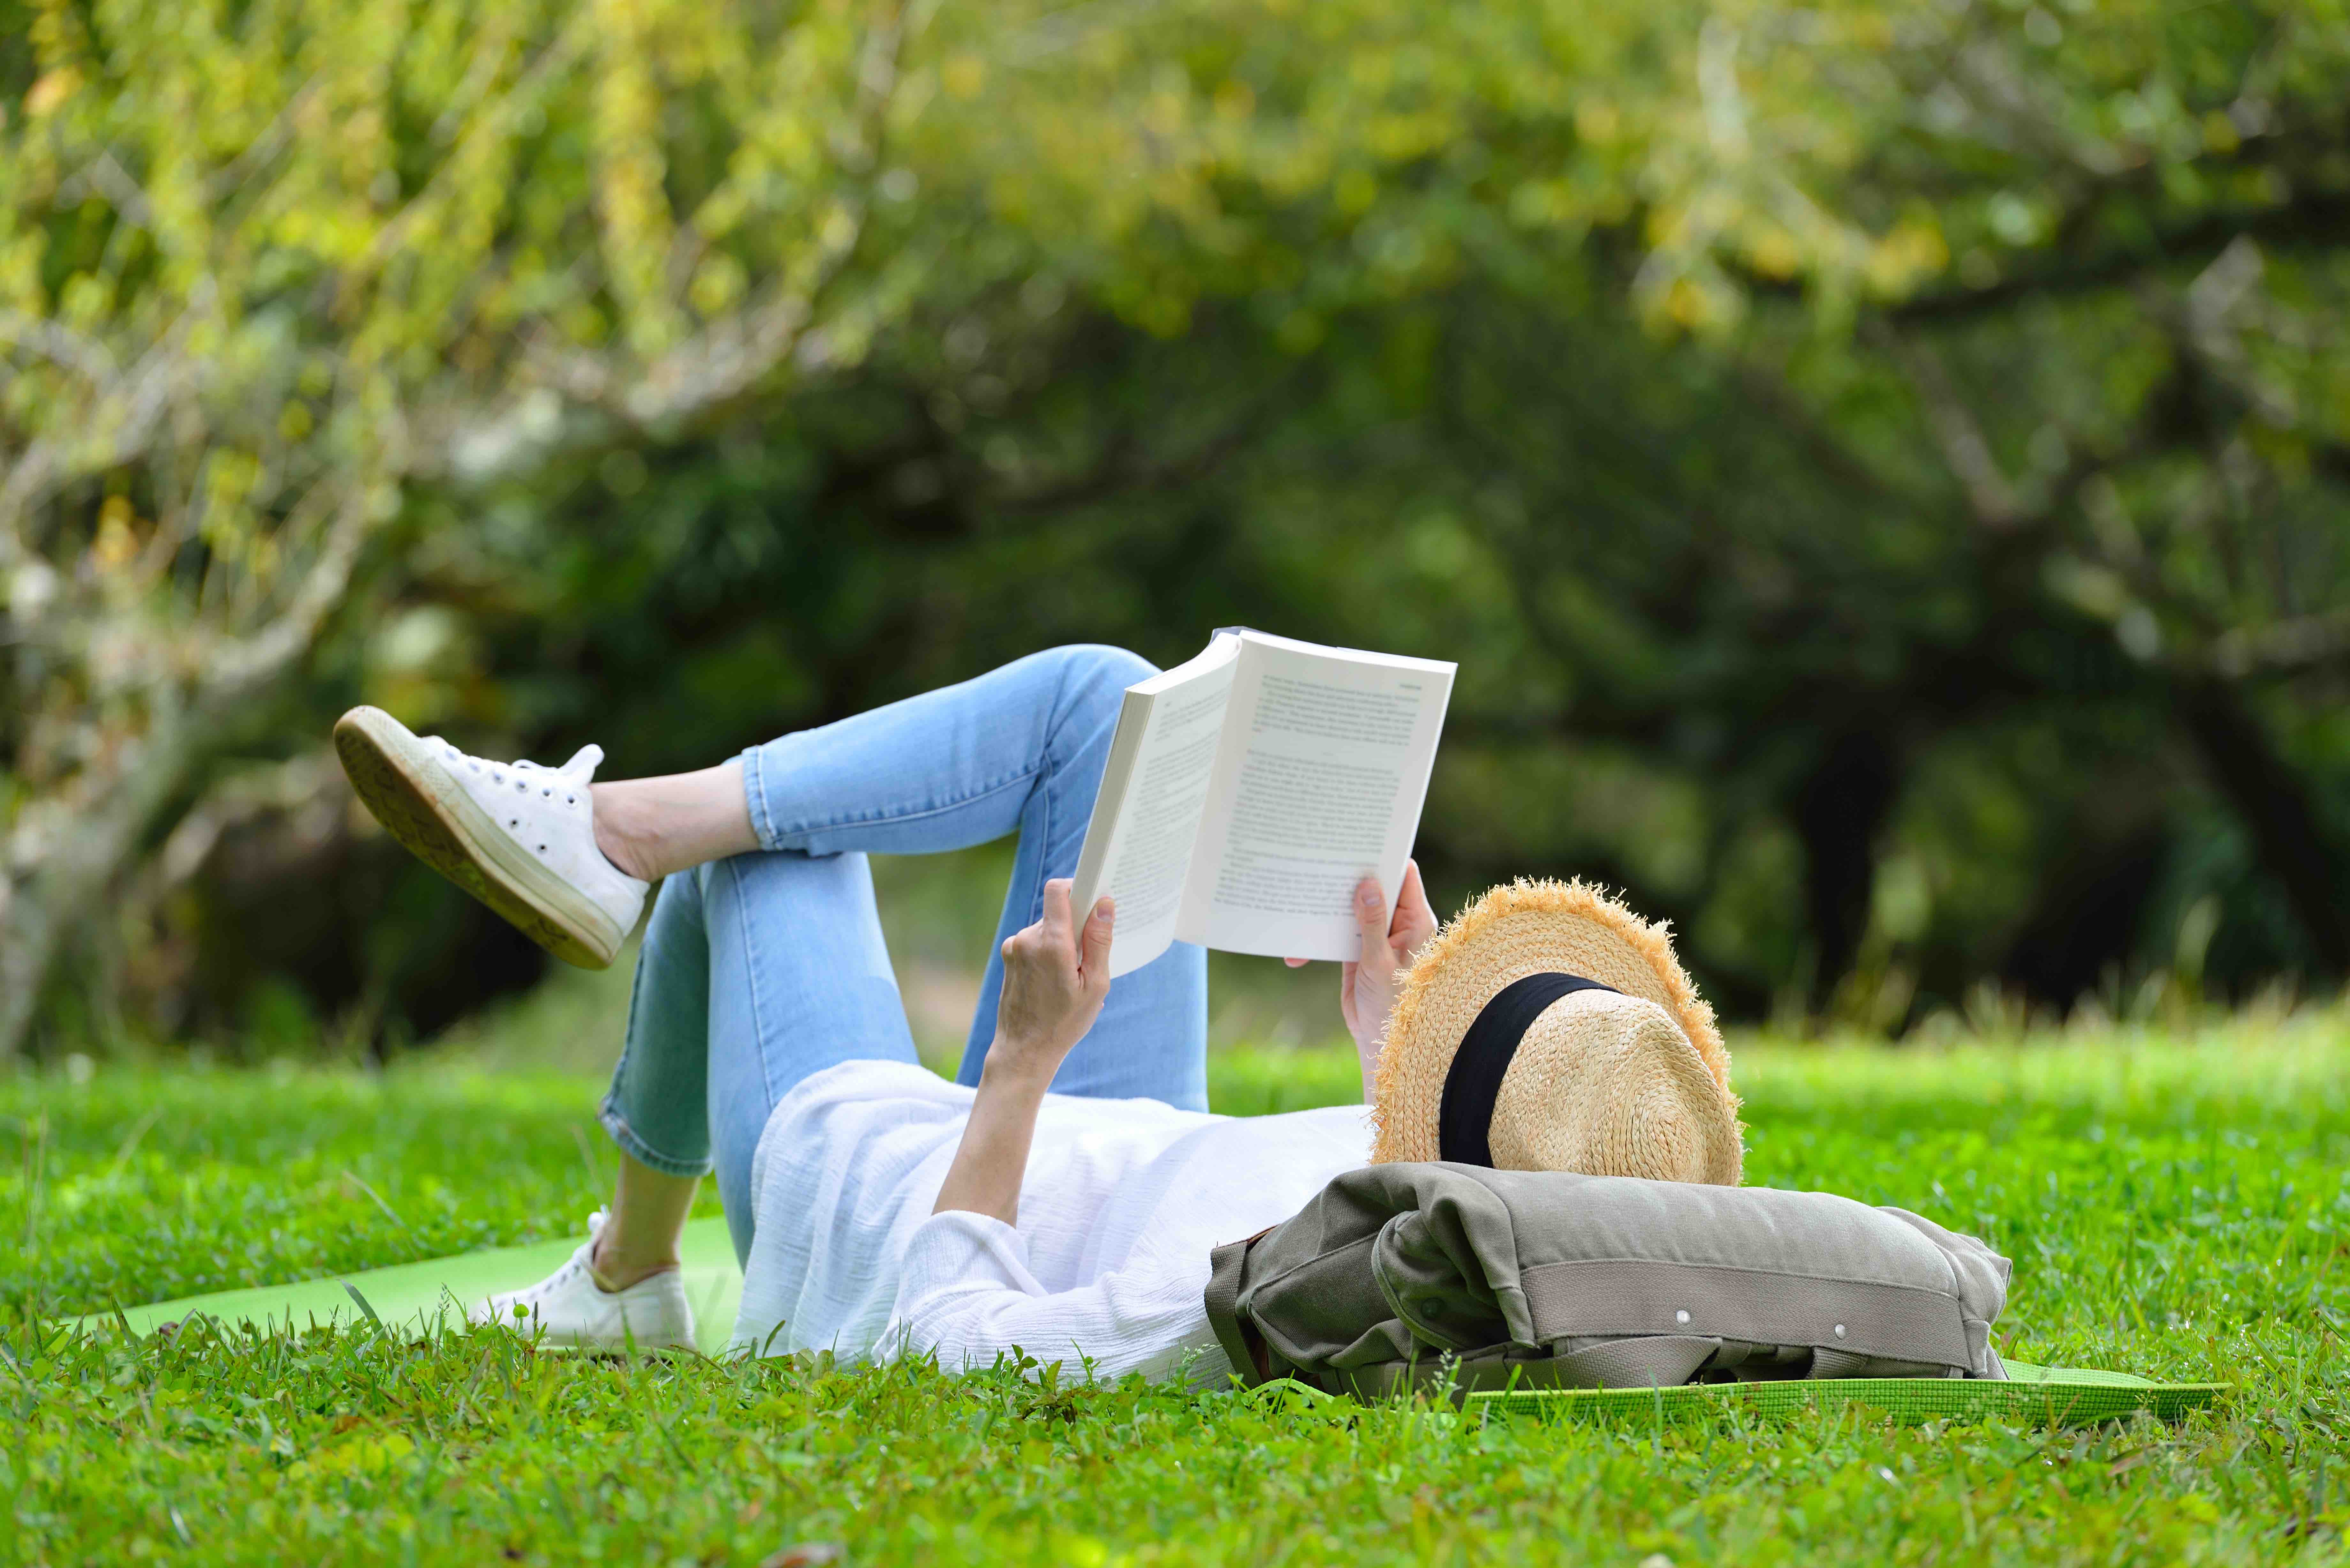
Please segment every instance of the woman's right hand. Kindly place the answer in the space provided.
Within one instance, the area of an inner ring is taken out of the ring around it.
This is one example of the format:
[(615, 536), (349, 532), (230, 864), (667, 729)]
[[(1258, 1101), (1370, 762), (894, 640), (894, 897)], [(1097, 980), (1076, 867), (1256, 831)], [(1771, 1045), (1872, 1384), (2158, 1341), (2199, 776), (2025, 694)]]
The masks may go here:
[(1111, 898), (1100, 898), (1080, 929), (1073, 921), (1071, 879), (1056, 877), (1044, 885), (1042, 919), (1006, 940), (1003, 946), (1003, 975), (996, 1036), (986, 1059), (986, 1070), (1047, 1084), (1064, 1058), (1096, 1021), (1107, 998), (1115, 909)]
[(988, 1052), (964, 1129), (932, 1211), (969, 1210), (1016, 1225), (1018, 1200), (1040, 1105), (1061, 1062), (1097, 1018), (1107, 995), (1114, 909), (1110, 898), (1100, 898), (1080, 929), (1073, 925), (1070, 879), (1054, 879), (1044, 886), (1042, 919), (1006, 940), (1003, 947), (1003, 976), (996, 1035)]

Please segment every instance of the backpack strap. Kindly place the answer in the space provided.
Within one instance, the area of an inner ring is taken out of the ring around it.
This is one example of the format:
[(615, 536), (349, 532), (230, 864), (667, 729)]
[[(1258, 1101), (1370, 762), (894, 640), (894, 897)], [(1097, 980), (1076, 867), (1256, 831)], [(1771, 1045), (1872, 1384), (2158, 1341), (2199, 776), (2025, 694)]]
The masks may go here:
[(1597, 1345), (1554, 1357), (1549, 1366), (1558, 1386), (1607, 1388), (1676, 1386), (1689, 1382), (1721, 1346), (1719, 1338), (1683, 1335), (1654, 1335), (1623, 1339)]
[(1634, 1389), (1673, 1387), (1688, 1383), (1721, 1347), (1719, 1339), (1680, 1335), (1630, 1338), (1600, 1344), (1555, 1356), (1523, 1360), (1473, 1357), (1459, 1361), (1443, 1355), (1334, 1370), (1326, 1376), (1334, 1388), (1367, 1403), (1431, 1389), (1449, 1378), (1456, 1402), (1471, 1393), (1586, 1388)]
[(1244, 1282), (1246, 1258), (1251, 1246), (1276, 1227), (1268, 1227), (1247, 1238), (1211, 1250), (1211, 1277), (1202, 1297), (1209, 1323), (1234, 1371), (1253, 1387), (1271, 1380), (1273, 1374), (1268, 1345), (1240, 1310), (1239, 1299)]

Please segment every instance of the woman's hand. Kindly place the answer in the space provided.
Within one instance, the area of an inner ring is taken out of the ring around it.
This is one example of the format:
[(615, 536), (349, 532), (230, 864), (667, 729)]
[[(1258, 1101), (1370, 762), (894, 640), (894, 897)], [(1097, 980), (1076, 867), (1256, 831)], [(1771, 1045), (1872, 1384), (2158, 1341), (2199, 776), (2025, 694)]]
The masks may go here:
[(996, 1036), (985, 1061), (988, 1070), (1048, 1082), (1065, 1056), (1097, 1018), (1109, 989), (1108, 968), (1115, 910), (1111, 898), (1100, 898), (1080, 930), (1073, 923), (1071, 880), (1062, 877), (1045, 884), (1042, 919), (1006, 940), (1003, 946), (1003, 975)]
[(1063, 1059), (1097, 1018), (1107, 992), (1114, 907), (1107, 897), (1098, 901), (1080, 929), (1072, 921), (1070, 880), (1054, 879), (1043, 890), (1043, 919), (1006, 940), (1002, 950), (1004, 973), (996, 1034), (985, 1059), (972, 1111), (932, 1211), (969, 1210), (1014, 1223), (1040, 1102)]
[[(1342, 964), (1340, 1005), (1344, 1020), (1357, 1044), (1367, 1104), (1396, 993), (1398, 971), (1405, 966), (1412, 951), (1435, 933), (1436, 923), (1416, 861), (1408, 861), (1393, 914), (1390, 918), (1377, 879), (1366, 877), (1357, 888), (1355, 906), (1359, 942), (1358, 957)], [(1308, 960), (1286, 959), (1290, 967), (1301, 967)]]

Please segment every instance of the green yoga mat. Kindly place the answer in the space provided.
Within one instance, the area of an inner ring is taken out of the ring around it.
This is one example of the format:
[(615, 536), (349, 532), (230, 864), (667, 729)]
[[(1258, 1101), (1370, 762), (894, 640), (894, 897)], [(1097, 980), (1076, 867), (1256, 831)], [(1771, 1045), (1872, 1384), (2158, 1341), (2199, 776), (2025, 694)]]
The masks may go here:
[[(438, 1319), (461, 1322), (463, 1310), (491, 1294), (524, 1287), (553, 1273), (579, 1245), (577, 1238), (531, 1246), (500, 1249), (285, 1285), (219, 1293), (128, 1309), (121, 1316), (141, 1335), (200, 1313), (222, 1323), (262, 1330), (355, 1322), (364, 1315), (353, 1289), (386, 1325), (428, 1328)], [(695, 1315), (699, 1348), (714, 1355), (729, 1342), (741, 1296), (742, 1279), (723, 1218), (711, 1218), (688, 1224), (681, 1251), (684, 1287)], [(115, 1315), (106, 1313), (79, 1320), (93, 1330), (114, 1324)]]
[[(1740, 1408), (1760, 1415), (1782, 1416), (1854, 1406), (1910, 1424), (1934, 1418), (1987, 1417), (2047, 1426), (2086, 1424), (2146, 1411), (2168, 1420), (2211, 1402), (2230, 1387), (2222, 1384), (2159, 1384), (2118, 1372), (2042, 1367), (2010, 1360), (2010, 1381), (1880, 1378), (1684, 1386), (1660, 1389), (1553, 1389), (1471, 1394), (1466, 1404), (1471, 1412), (1564, 1421), (1640, 1420)], [(495, 1250), (286, 1285), (213, 1293), (128, 1309), (121, 1317), (140, 1335), (200, 1314), (224, 1324), (264, 1331), (357, 1322), (363, 1314), (359, 1297), (386, 1325), (425, 1329), (493, 1293), (520, 1288), (546, 1276), (567, 1261), (578, 1243), (569, 1240)], [(716, 1217), (690, 1223), (681, 1246), (682, 1272), (702, 1351), (716, 1355), (731, 1337), (743, 1284), (724, 1220)], [(116, 1324), (110, 1313), (80, 1320), (93, 1330)]]
[(1553, 1389), (1471, 1394), (1466, 1404), (1470, 1411), (1570, 1422), (1634, 1421), (1741, 1410), (1761, 1415), (1785, 1416), (1859, 1407), (1863, 1412), (1912, 1425), (1940, 1418), (1992, 1417), (2028, 1425), (2055, 1427), (2091, 1424), (2146, 1412), (2169, 1421), (2216, 1400), (2230, 1385), (2158, 1383), (2127, 1374), (2093, 1369), (2044, 1367), (2010, 1360), (2007, 1381), (1895, 1378), (1834, 1379), (1680, 1386), (1661, 1389)]

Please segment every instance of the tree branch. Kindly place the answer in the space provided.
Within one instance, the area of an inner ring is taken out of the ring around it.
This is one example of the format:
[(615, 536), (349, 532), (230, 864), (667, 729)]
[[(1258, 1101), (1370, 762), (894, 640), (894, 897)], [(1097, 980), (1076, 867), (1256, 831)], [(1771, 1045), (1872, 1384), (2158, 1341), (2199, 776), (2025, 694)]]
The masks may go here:
[(2211, 649), (2211, 667), (2229, 679), (2295, 673), (2339, 663), (2350, 655), (2350, 609), (2290, 619), (2257, 628), (2233, 628), (2215, 639)]
[(0, 345), (16, 345), (102, 388), (110, 384), (120, 376), (120, 365), (102, 342), (75, 331), (59, 322), (15, 312), (0, 312)]
[[(2074, 296), (2123, 286), (2152, 269), (2194, 263), (2207, 264), (2242, 237), (2284, 252), (2334, 248), (2350, 240), (2350, 192), (2324, 192), (2298, 198), (2280, 207), (2220, 212), (2156, 233), (2145, 242), (2111, 245), (2087, 256), (2056, 256), (2009, 272), (1995, 284), (1921, 294), (1886, 308), (1884, 317), (1904, 325), (1952, 322), (2010, 307), (2027, 299)], [(1764, 280), (1772, 292), (1793, 292), (1786, 285)]]
[(2000, 465), (1972, 410), (1957, 390), (1939, 356), (1929, 346), (1885, 328), (1877, 333), (1882, 344), (1903, 368), (1918, 397), (1929, 427), (1950, 472), (1966, 494), (1976, 524), (1992, 532), (2012, 532), (2024, 519), (2024, 508), (2017, 487)]
[(184, 351), (185, 341), (197, 319), (210, 311), (213, 298), (210, 279), (201, 280), (182, 312), (130, 369), (99, 388), (86, 417), (30, 442), (0, 481), (0, 567), (12, 566), (25, 553), (24, 519), (63, 487), (80, 477), (122, 464), (147, 451), (166, 414), (203, 383), (207, 367)]
[(2303, 783), (2277, 751), (2257, 717), (2246, 707), (2239, 688), (2209, 679), (2182, 680), (2175, 695), (2178, 716), (2217, 784), (2256, 841), (2262, 864), (2281, 884), (2324, 973), (2337, 976), (2350, 970), (2350, 917), (2338, 899), (2341, 868)]
[[(819, 366), (830, 354), (820, 329), (810, 325), (863, 239), (871, 194), (861, 190), (833, 233), (820, 234), (812, 276), (804, 286), (778, 283), (760, 300), (721, 318), (649, 363), (584, 352), (543, 357), (538, 383), (493, 408), (464, 410), (443, 425), (436, 453), (414, 472), (480, 487), (520, 477), (568, 452), (593, 449), (627, 434), (644, 439), (671, 439), (681, 428), (745, 394), (791, 358)], [(868, 171), (895, 89), (903, 34), (900, 7), (882, 5), (860, 57), (855, 124)]]

